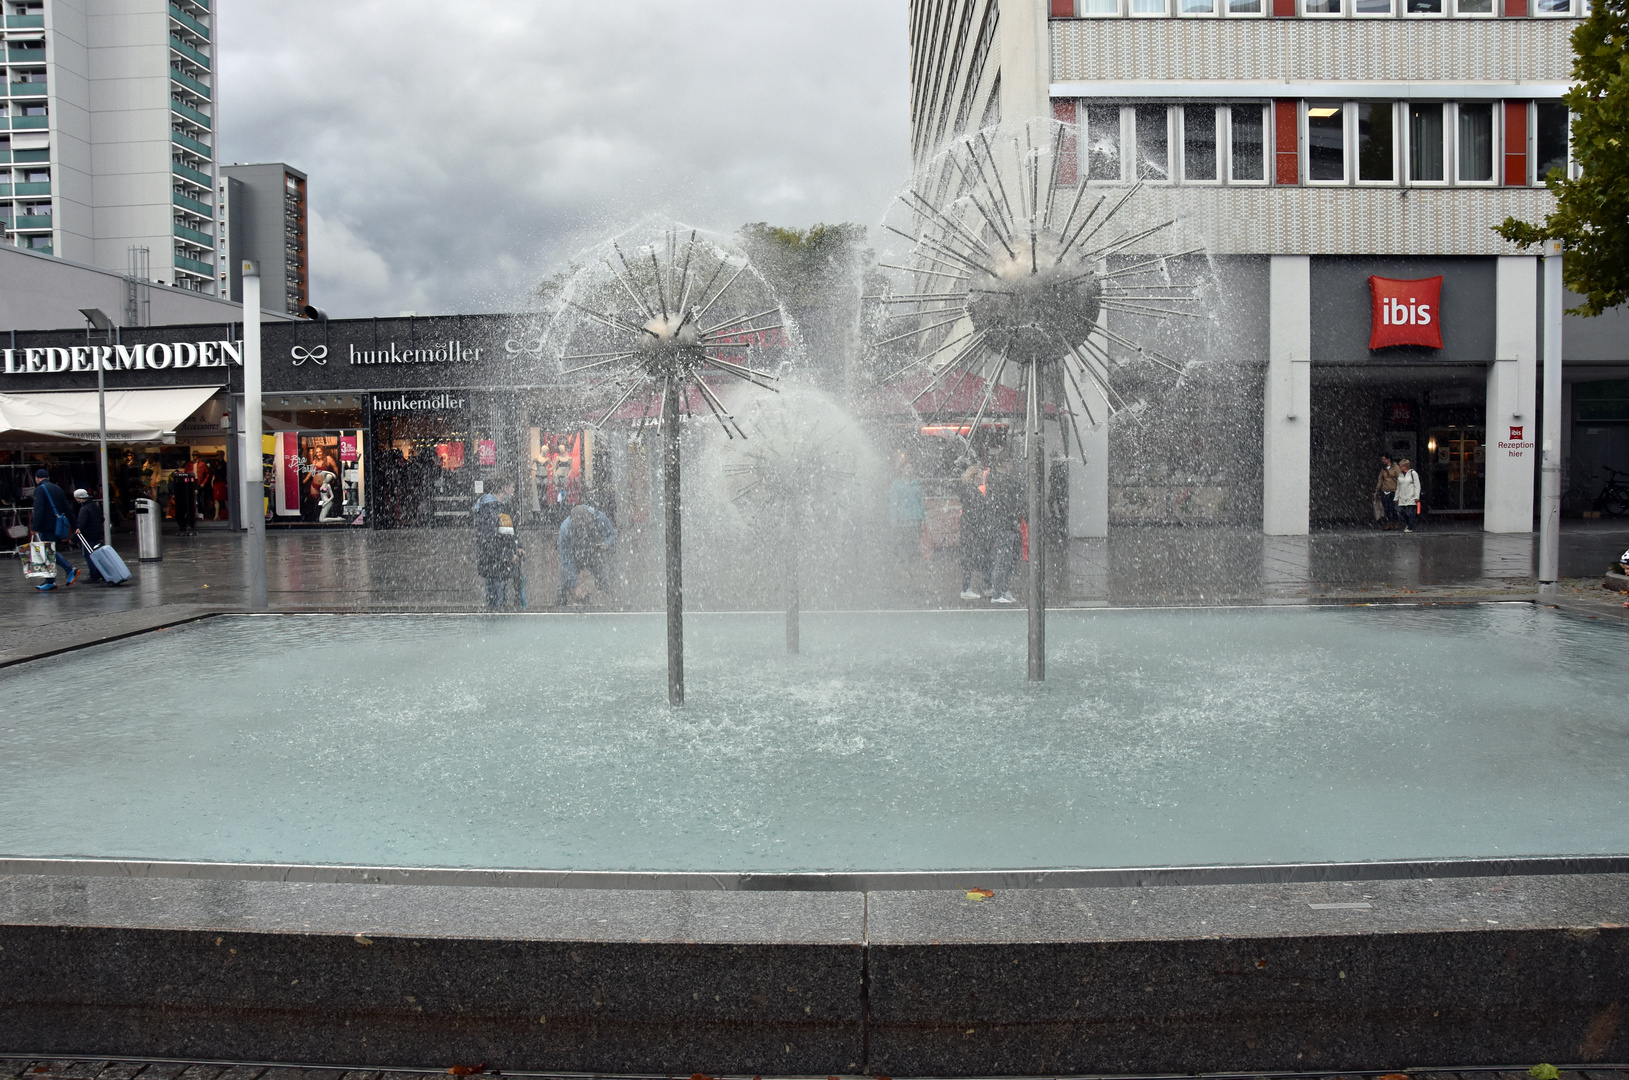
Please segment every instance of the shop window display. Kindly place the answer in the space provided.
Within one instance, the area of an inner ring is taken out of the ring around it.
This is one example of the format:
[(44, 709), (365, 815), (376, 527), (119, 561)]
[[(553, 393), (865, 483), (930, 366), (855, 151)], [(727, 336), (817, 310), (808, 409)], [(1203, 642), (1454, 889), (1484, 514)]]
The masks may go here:
[(271, 521), (279, 523), (311, 523), (323, 525), (359, 525), (365, 523), (364, 466), (361, 451), (363, 432), (355, 428), (325, 431), (279, 432), (274, 437), (274, 460), (270, 490)]

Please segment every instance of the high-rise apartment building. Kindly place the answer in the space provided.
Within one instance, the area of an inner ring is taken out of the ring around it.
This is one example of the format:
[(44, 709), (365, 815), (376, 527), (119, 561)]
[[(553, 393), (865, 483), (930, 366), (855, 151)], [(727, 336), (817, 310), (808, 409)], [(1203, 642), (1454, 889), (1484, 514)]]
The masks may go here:
[(6, 97), (0, 100), (0, 216), (10, 244), (207, 294), (218, 292), (214, 234), (216, 174), (215, 151), (214, 31), (210, 0), (0, 0), (4, 15)]
[[(1077, 535), (1101, 535), (1111, 521), (1231, 520), (1283, 535), (1368, 519), (1379, 453), (1411, 457), (1423, 478), (1430, 512), (1481, 521), (1489, 532), (1528, 532), (1534, 520), (1540, 261), (1493, 232), (1507, 216), (1538, 222), (1554, 204), (1543, 180), (1552, 169), (1571, 170), (1566, 92), (1573, 60), (1569, 38), (1589, 0), (910, 0), (913, 160), (944, 197), (954, 196), (955, 175), (934, 175), (935, 152), (983, 126), (1056, 118), (1078, 125), (1056, 176), (1071, 195), (1082, 182), (1113, 197), (1142, 182), (1122, 219), (1128, 228), (1178, 222), (1138, 251), (1202, 248), (1203, 263), (1172, 268), (1215, 279), (1213, 328), (1191, 338), (1190, 358), (1199, 359), (1182, 415), (1166, 417), (1158, 456), (1137, 445), (1138, 436), (1101, 433), (1098, 480), (1071, 484), (1071, 518)], [(1566, 319), (1566, 414), (1577, 386), (1629, 378), (1629, 319)], [(1609, 445), (1599, 418), (1560, 433), (1574, 491), (1599, 487), (1588, 474)], [(1433, 319), (1442, 344), (1388, 343), (1390, 308), (1441, 288)], [(1629, 447), (1629, 408), (1615, 437)]]
[(221, 295), (240, 302), (243, 260), (253, 260), (261, 266), (262, 304), (267, 310), (283, 310), (298, 317), (309, 304), (309, 277), (306, 174), (281, 162), (223, 166), (217, 192), (217, 233), (222, 257), (218, 274)]

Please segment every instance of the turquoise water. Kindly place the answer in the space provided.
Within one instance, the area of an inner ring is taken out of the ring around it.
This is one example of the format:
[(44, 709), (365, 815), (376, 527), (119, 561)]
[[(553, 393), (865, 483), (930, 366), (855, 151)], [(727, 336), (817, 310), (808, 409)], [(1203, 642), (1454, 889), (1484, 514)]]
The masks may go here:
[(0, 671), (12, 708), (0, 722), (0, 855), (621, 870), (914, 870), (1283, 862), (1629, 852), (1629, 635), (1623, 627), (1511, 604), (1469, 607), (1058, 611), (1050, 616), (1049, 683), (1024, 681), (1024, 612), (805, 614), (802, 656), (783, 654), (780, 615), (690, 616), (689, 705), (666, 706), (659, 615), (224, 617)]

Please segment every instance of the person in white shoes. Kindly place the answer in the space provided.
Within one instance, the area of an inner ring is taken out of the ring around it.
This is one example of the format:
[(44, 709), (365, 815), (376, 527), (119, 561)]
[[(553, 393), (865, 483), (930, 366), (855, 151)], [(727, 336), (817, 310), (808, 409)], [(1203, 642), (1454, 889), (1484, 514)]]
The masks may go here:
[(1398, 463), (1399, 473), (1395, 495), (1396, 506), (1403, 519), (1405, 533), (1412, 532), (1417, 519), (1421, 490), (1420, 476), (1412, 467), (1411, 461), (1405, 458)]

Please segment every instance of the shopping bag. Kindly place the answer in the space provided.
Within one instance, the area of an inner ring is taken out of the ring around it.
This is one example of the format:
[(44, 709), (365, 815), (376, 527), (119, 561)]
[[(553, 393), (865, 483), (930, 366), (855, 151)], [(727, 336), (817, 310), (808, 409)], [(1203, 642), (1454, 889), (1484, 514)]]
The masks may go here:
[(47, 541), (35, 540), (29, 543), (24, 569), (25, 579), (48, 579), (54, 581), (57, 570), (55, 559), (55, 543)]
[(1377, 521), (1384, 519), (1384, 507), (1382, 498), (1380, 492), (1374, 492), (1372, 502), (1373, 519)]

